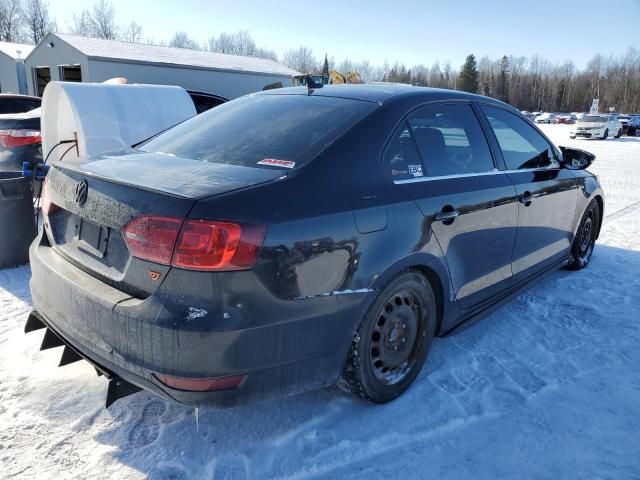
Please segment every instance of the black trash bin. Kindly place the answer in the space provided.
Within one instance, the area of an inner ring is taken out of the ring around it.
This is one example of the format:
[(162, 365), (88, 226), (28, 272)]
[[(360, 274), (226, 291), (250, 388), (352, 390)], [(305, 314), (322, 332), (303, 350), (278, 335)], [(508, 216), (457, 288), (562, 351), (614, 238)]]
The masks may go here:
[(24, 177), (21, 172), (0, 172), (0, 268), (6, 268), (18, 266), (27, 263), (29, 259), (28, 250), (30, 244), (36, 236), (36, 229), (32, 193), (30, 186), (30, 180)]

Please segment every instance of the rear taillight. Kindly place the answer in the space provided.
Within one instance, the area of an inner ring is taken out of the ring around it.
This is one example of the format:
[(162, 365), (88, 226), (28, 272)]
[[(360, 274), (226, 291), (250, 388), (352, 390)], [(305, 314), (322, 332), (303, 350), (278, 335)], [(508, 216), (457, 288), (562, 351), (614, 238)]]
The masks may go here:
[(243, 224), (232, 222), (184, 219), (178, 217), (142, 216), (131, 220), (123, 229), (124, 238), (132, 255), (141, 259), (185, 269), (207, 271), (223, 271), (249, 269), (255, 264), (258, 251), (264, 239), (265, 230), (263, 226)]
[(5, 147), (16, 147), (41, 143), (41, 134), (39, 130), (23, 129), (5, 130), (0, 130), (0, 146)]
[(133, 256), (153, 262), (168, 265), (170, 264), (176, 240), (183, 222), (183, 219), (175, 217), (151, 216), (141, 216), (135, 218), (128, 223), (123, 230), (125, 241)]

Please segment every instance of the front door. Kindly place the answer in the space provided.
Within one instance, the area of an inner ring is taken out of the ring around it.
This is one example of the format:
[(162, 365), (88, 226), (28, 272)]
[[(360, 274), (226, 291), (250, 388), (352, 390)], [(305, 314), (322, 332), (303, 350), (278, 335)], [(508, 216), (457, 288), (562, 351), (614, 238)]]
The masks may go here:
[(566, 256), (570, 252), (578, 191), (575, 178), (571, 170), (561, 169), (555, 157), (555, 149), (538, 131), (516, 115), (504, 109), (485, 105), (482, 108), (497, 139), (507, 170), (506, 174), (515, 187), (518, 200), (518, 230), (512, 260), (513, 275), (515, 283), (524, 279)]
[(518, 209), (514, 187), (505, 174), (497, 170), (485, 137), (471, 105), (467, 103), (440, 103), (423, 106), (410, 115), (400, 127), (385, 154), (385, 161), (392, 163), (400, 158), (404, 161), (391, 169), (395, 183), (413, 198), (423, 213), (426, 223), (437, 239), (445, 256), (455, 296), (461, 308), (470, 308), (511, 285), (512, 275), (510, 262), (516, 234)]

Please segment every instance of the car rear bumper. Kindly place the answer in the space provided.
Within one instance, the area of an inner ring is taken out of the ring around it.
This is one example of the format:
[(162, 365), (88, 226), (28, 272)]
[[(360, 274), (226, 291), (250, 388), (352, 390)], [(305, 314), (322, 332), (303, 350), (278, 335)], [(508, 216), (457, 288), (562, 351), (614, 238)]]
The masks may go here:
[[(187, 322), (173, 304), (163, 304), (162, 296), (155, 294), (145, 300), (137, 299), (106, 284), (72, 264), (47, 245), (42, 245), (36, 239), (30, 252), (32, 274), (31, 289), (34, 307), (45, 323), (68, 344), (93, 363), (133, 384), (167, 398), (189, 405), (207, 404), (221, 406), (229, 406), (297, 393), (311, 389), (334, 384), (341, 371), (366, 294), (329, 295), (285, 301), (281, 300), (259, 306), (266, 314), (275, 317), (266, 323), (262, 318), (253, 326), (245, 321), (241, 329), (221, 330), (215, 318), (196, 317)], [(246, 380), (238, 389), (210, 392), (181, 391), (167, 387), (155, 377), (157, 373), (186, 378), (211, 378), (246, 375)]]

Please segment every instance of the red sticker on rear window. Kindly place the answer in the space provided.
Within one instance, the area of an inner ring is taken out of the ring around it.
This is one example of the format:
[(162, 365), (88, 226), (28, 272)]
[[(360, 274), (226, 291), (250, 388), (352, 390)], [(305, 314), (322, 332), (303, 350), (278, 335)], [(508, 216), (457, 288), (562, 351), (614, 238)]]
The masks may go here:
[(277, 166), (287, 168), (294, 168), (295, 164), (295, 162), (291, 161), (275, 159), (271, 159), (267, 158), (257, 162), (260, 165), (264, 165)]

